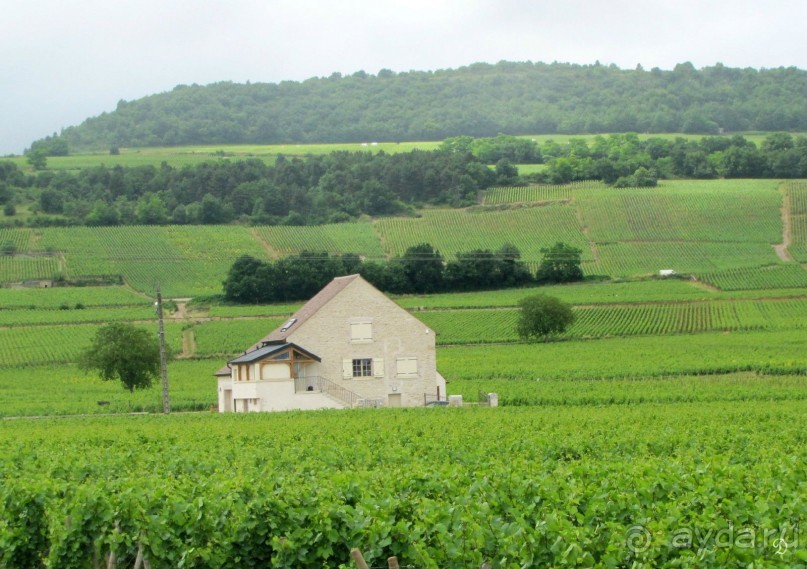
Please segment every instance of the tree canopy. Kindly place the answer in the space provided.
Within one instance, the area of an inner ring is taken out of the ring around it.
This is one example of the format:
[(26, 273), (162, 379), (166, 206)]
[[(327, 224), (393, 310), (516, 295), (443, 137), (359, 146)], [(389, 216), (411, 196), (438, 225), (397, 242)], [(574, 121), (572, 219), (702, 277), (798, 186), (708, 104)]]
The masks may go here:
[(581, 265), (582, 250), (559, 242), (551, 247), (540, 249), (544, 256), (536, 273), (536, 281), (540, 284), (561, 283), (581, 281), (584, 277)]
[(160, 374), (160, 352), (157, 338), (143, 329), (127, 323), (110, 323), (98, 329), (91, 345), (79, 356), (79, 367), (86, 371), (96, 370), (104, 381), (121, 381), (122, 385), (131, 392), (137, 389), (144, 389), (150, 387), (153, 381)]
[(570, 305), (554, 297), (540, 294), (523, 298), (518, 302), (519, 314), (517, 322), (517, 333), (523, 340), (536, 339), (546, 339), (552, 335), (564, 332), (575, 320), (575, 316)]
[(417, 294), (450, 291), (482, 290), (523, 286), (534, 281), (526, 266), (520, 259), (520, 252), (513, 245), (505, 244), (498, 251), (480, 250), (459, 253), (456, 260), (445, 261), (440, 253), (428, 244), (420, 244), (407, 249), (403, 255), (383, 263), (362, 260), (354, 254), (332, 256), (325, 252), (306, 252), (274, 261), (265, 262), (249, 256), (241, 257), (233, 263), (223, 284), (224, 295), (227, 300), (243, 303), (267, 303), (310, 299), (334, 277), (358, 273), (381, 290), (397, 294)]
[(476, 63), (462, 68), (396, 73), (386, 69), (376, 75), (363, 72), (272, 84), (221, 82), (209, 85), (179, 85), (171, 91), (131, 101), (120, 101), (114, 111), (102, 114), (34, 144), (50, 155), (65, 150), (64, 140), (71, 149), (107, 150), (112, 147), (164, 146), (199, 144), (254, 144), (439, 140), (456, 136), (491, 137), (503, 132), (511, 134), (638, 132), (673, 132), (715, 134), (724, 131), (807, 131), (807, 107), (802, 103), (807, 89), (807, 71), (794, 68), (760, 69), (727, 67), (721, 64), (699, 69), (687, 62), (668, 70), (621, 69), (615, 66), (503, 61), (496, 64)]

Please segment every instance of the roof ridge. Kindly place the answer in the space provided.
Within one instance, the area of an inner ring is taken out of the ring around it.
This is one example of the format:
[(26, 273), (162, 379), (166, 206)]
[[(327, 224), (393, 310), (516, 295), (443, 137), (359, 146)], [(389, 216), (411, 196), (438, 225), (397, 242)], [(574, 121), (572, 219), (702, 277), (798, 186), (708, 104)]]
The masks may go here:
[[(335, 277), (324, 287), (278, 327), (251, 346), (243, 353), (246, 354), (260, 348), (266, 343), (271, 342), (287, 341), (287, 336), (301, 327), (306, 321), (355, 280), (359, 279), (364, 280), (359, 273)], [(216, 375), (226, 375), (225, 368), (230, 366), (225, 366)], [(295, 320), (291, 325), (284, 329), (291, 320)]]

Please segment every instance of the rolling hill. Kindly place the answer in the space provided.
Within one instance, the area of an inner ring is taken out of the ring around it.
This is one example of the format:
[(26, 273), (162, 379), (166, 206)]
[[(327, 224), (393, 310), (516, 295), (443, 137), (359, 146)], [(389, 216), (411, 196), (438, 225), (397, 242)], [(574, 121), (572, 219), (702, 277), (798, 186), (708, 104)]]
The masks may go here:
[(345, 77), (339, 74), (297, 82), (235, 84), (227, 81), (208, 85), (180, 85), (170, 91), (131, 101), (120, 101), (116, 109), (64, 130), (58, 138), (62, 149), (108, 149), (113, 146), (131, 147), (170, 146), (189, 144), (254, 144), (438, 140), (455, 135), (492, 136), (502, 132), (510, 134), (639, 132), (671, 132), (710, 133), (757, 130), (778, 131), (807, 131), (807, 108), (802, 104), (807, 87), (807, 71), (794, 68), (762, 69), (735, 69), (718, 64), (698, 70), (690, 63), (681, 63), (671, 70), (621, 69), (615, 66), (503, 61), (496, 64), (477, 63), (457, 69), (400, 72), (381, 70), (376, 76), (361, 71)]

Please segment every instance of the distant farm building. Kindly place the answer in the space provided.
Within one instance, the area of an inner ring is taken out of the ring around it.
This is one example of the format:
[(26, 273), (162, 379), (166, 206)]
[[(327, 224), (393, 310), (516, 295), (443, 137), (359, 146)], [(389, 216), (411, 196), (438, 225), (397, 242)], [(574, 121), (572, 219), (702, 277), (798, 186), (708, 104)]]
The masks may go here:
[(436, 371), (435, 333), (358, 275), (335, 278), (287, 321), (217, 372), (219, 412), (245, 412), (371, 406), (422, 406), (429, 402), (446, 398), (444, 379)]

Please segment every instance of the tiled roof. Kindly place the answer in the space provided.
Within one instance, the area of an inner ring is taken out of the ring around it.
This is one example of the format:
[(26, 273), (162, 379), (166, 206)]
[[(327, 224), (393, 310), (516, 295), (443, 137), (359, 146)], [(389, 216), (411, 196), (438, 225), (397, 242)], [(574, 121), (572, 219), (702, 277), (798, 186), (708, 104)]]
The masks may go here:
[[(273, 331), (261, 340), (256, 346), (271, 342), (285, 341), (289, 334), (294, 332), (321, 308), (338, 294), (352, 282), (357, 279), (360, 275), (351, 275), (335, 278), (296, 312), (292, 316), (288, 321)], [(294, 323), (286, 328), (286, 324), (294, 319)]]
[(311, 358), (317, 361), (321, 361), (321, 358), (293, 343), (283, 343), (281, 344), (271, 344), (246, 353), (228, 362), (230, 364), (251, 363), (260, 360), (273, 354), (284, 350), (290, 347)]

